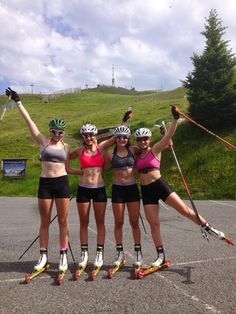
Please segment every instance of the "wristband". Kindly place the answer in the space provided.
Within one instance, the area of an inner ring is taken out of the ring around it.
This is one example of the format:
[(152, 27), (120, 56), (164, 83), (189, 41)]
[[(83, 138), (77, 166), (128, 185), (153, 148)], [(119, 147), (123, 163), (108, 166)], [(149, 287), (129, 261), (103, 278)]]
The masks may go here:
[(16, 106), (19, 107), (19, 105), (22, 105), (22, 103), (19, 99), (19, 101), (15, 102)]

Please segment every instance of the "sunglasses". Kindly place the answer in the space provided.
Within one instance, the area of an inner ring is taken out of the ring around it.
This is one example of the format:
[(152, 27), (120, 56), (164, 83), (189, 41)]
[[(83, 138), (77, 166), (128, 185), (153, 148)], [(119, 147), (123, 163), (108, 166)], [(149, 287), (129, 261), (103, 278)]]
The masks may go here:
[(138, 143), (139, 142), (144, 141), (146, 141), (150, 139), (149, 137), (141, 137), (137, 138)]
[(81, 135), (85, 138), (89, 138), (90, 136), (90, 138), (94, 137), (94, 134), (92, 133), (86, 133)]
[(128, 136), (123, 135), (119, 135), (115, 137), (118, 139), (123, 139), (127, 140), (128, 138)]
[(52, 129), (50, 130), (53, 135), (60, 135), (64, 134), (64, 131), (60, 130)]

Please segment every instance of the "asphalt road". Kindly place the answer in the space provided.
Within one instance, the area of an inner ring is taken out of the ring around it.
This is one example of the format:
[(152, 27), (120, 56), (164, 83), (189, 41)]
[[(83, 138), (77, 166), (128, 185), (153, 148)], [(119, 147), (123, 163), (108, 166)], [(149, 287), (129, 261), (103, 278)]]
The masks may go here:
[[(133, 243), (131, 231), (126, 213), (124, 229), (124, 246), (126, 253), (126, 264), (111, 280), (107, 278), (107, 271), (115, 258), (115, 245), (113, 231), (113, 217), (110, 201), (107, 207), (106, 220), (106, 227), (105, 262), (103, 267), (95, 281), (90, 281), (86, 273), (77, 282), (72, 280), (74, 267), (71, 257), (69, 254), (70, 268), (61, 286), (56, 285), (57, 270), (59, 257), (58, 246), (58, 226), (56, 220), (51, 224), (50, 231), (49, 258), (51, 265), (50, 270), (34, 280), (27, 285), (23, 283), (25, 274), (31, 272), (33, 266), (38, 258), (38, 243), (36, 242), (19, 263), (18, 258), (38, 234), (39, 218), (36, 198), (26, 198), (0, 197), (0, 313), (170, 313), (236, 313), (236, 246), (229, 246), (224, 242), (209, 236), (209, 242), (202, 238), (199, 227), (193, 223), (165, 205), (161, 205), (161, 225), (167, 258), (171, 260), (172, 264), (170, 269), (155, 273), (140, 280), (135, 280), (132, 275), (133, 253)], [(195, 201), (196, 206), (201, 214), (208, 219), (210, 223), (226, 233), (236, 243), (236, 201)], [(78, 237), (78, 217), (75, 200), (72, 200), (69, 223), (70, 227), (70, 243), (77, 262), (79, 258), (80, 248)], [(142, 240), (143, 259), (146, 266), (156, 258), (155, 249), (152, 242), (149, 229), (142, 210), (142, 214), (147, 231), (147, 236), (143, 231)], [(89, 245), (90, 263), (87, 272), (91, 270), (95, 255), (96, 243), (96, 227), (94, 221), (93, 211), (91, 209), (89, 231)], [(53, 215), (57, 214), (54, 207)]]

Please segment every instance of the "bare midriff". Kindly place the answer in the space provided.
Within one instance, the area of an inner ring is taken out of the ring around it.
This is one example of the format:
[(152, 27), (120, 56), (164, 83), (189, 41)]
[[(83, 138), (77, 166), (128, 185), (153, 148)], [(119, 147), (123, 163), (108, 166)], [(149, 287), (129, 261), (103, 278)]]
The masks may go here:
[(147, 173), (140, 173), (140, 177), (141, 185), (147, 185), (152, 183), (159, 179), (161, 176), (160, 170), (156, 169), (151, 171), (150, 171)]
[(134, 172), (133, 168), (129, 167), (131, 168), (112, 169), (114, 170), (113, 182), (115, 183), (124, 184), (135, 183), (135, 181), (136, 181)]
[(65, 168), (65, 164), (63, 163), (58, 163), (46, 161), (42, 161), (41, 164), (41, 175), (39, 176), (46, 178), (54, 178), (62, 176), (67, 175)]
[(89, 167), (87, 168), (82, 168), (83, 174), (80, 178), (80, 185), (87, 185), (97, 187), (95, 186), (100, 186), (104, 185), (103, 174), (103, 168), (99, 167)]

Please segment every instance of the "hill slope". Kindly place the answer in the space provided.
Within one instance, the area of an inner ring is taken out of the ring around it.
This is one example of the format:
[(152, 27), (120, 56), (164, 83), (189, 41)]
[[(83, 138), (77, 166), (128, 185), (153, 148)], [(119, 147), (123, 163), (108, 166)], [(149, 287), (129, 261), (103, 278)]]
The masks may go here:
[[(134, 108), (134, 116), (131, 122), (132, 131), (143, 126), (151, 128), (154, 132), (153, 140), (157, 140), (160, 136), (159, 131), (152, 126), (157, 122), (172, 120), (169, 105), (178, 103), (183, 112), (187, 112), (187, 103), (184, 97), (185, 91), (182, 87), (168, 92), (152, 92), (154, 91), (128, 93), (122, 90), (90, 90), (75, 94), (63, 95), (48, 103), (42, 103), (40, 95), (21, 95), (22, 101), (42, 133), (48, 135), (48, 122), (54, 117), (63, 118), (69, 126), (66, 133), (65, 141), (74, 149), (80, 141), (79, 130), (83, 122), (92, 122), (99, 128), (111, 127), (119, 124), (124, 113), (130, 105)], [(178, 129), (174, 137), (174, 147), (181, 166), (188, 183), (194, 199), (236, 199), (236, 154), (210, 135), (185, 121)], [(12, 109), (7, 111), (3, 120), (0, 124), (0, 158), (27, 158), (27, 174), (25, 179), (17, 180), (6, 180), (1, 175), (0, 184), (0, 196), (16, 195), (27, 196), (36, 195), (39, 175), (40, 175), (39, 153), (38, 148), (32, 139), (24, 122), (20, 116), (17, 109)], [(162, 154), (162, 175), (184, 199), (187, 196), (174, 160), (169, 150)], [(232, 133), (217, 134), (235, 145), (236, 141), (236, 129)], [(105, 178), (109, 197), (111, 189), (111, 171), (106, 171)], [(70, 184), (75, 192), (79, 178), (74, 176), (70, 176)], [(6, 101), (6, 96), (0, 96), (0, 105)], [(73, 166), (78, 166), (76, 161)]]

